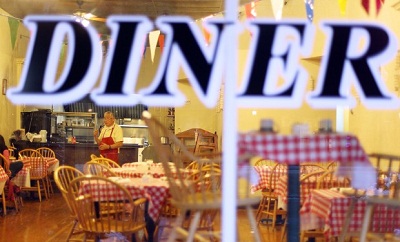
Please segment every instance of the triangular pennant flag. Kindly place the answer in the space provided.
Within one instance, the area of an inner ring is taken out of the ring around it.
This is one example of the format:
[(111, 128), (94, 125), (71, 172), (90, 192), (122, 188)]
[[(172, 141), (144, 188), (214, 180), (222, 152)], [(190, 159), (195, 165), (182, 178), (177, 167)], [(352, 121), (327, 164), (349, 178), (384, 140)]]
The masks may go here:
[(19, 24), (19, 20), (16, 19), (12, 17), (8, 17), (8, 21), (10, 30), (11, 44), (13, 50), (14, 48), (18, 31)]
[(311, 23), (313, 20), (313, 12), (314, 12), (313, 10), (314, 0), (304, 0), (305, 2), (306, 11), (307, 17)]
[[(371, 11), (370, 5), (370, 1), (374, 1), (372, 0), (362, 0), (362, 2), (361, 2), (363, 7), (368, 14), (370, 14), (370, 9)], [(377, 15), (378, 15), (383, 3), (384, 3), (384, 0), (375, 0), (376, 14)]]
[(144, 60), (146, 52), (147, 46), (147, 38), (146, 37), (148, 36), (145, 36), (144, 39), (142, 49), (143, 47), (142, 52), (142, 56)]
[(158, 30), (157, 30), (149, 33), (149, 42), (151, 58), (152, 62), (154, 62), (155, 51), (157, 46), (158, 39), (160, 35), (160, 31)]
[(381, 8), (384, 2), (384, 0), (376, 0), (376, 14), (378, 15)]
[(202, 26), (203, 32), (205, 37), (206, 45), (209, 45), (210, 41), (210, 34), (208, 30), (203, 26), (203, 28)]
[(165, 36), (162, 34), (161, 33), (158, 39), (158, 41), (160, 48), (161, 53), (162, 53), (164, 46)]
[(344, 15), (346, 13), (347, 1), (348, 0), (338, 0), (340, 11), (341, 14)]
[(249, 19), (254, 19), (256, 17), (255, 4), (256, 3), (252, 2), (247, 4), (246, 3), (245, 8), (246, 18)]
[(206, 23), (207, 19), (212, 18), (212, 16), (208, 16), (204, 18), (202, 18), (201, 25), (202, 23), (202, 28), (204, 35), (206, 43), (206, 45), (209, 45), (210, 41), (210, 37), (211, 37), (210, 33), (205, 26), (205, 21)]
[(276, 20), (280, 20), (282, 17), (282, 12), (284, 4), (284, 0), (271, 0), (272, 8), (274, 16)]
[(368, 14), (369, 12), (369, 7), (370, 9), (369, 2), (371, 0), (362, 0), (362, 2), (361, 2), (363, 7)]

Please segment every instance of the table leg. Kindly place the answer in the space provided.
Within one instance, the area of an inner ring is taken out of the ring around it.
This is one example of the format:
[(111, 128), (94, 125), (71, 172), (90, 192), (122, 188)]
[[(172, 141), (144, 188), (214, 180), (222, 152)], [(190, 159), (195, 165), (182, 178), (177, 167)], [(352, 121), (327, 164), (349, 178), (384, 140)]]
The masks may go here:
[(148, 235), (148, 242), (153, 242), (154, 230), (155, 232), (156, 225), (152, 218), (150, 217), (148, 213), (149, 201), (146, 201), (145, 206), (145, 216), (146, 228)]
[(300, 227), (300, 218), (299, 214), (300, 208), (300, 165), (288, 165), (288, 194), (287, 217), (287, 240), (288, 242), (295, 241), (299, 241)]
[(357, 199), (356, 197), (352, 197), (349, 208), (348, 209), (346, 213), (346, 216), (342, 226), (341, 232), (339, 236), (339, 242), (344, 242), (346, 237), (347, 232), (350, 224), (352, 213), (353, 215), (355, 205), (357, 201)]

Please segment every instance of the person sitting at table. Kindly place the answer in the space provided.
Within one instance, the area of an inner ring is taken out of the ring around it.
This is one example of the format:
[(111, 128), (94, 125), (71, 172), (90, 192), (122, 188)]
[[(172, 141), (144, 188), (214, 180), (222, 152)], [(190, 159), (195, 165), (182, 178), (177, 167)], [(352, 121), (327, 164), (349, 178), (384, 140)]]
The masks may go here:
[[(23, 163), (22, 161), (18, 161), (10, 162), (9, 157), (9, 151), (7, 146), (6, 146), (4, 137), (1, 134), (0, 137), (0, 151), (2, 155), (7, 159), (5, 160), (1, 159), (0, 164), (8, 174), (10, 178), (10, 179), (14, 178), (19, 171), (23, 168)], [(8, 170), (7, 168), (8, 166)]]
[(99, 147), (100, 153), (104, 157), (112, 160), (118, 164), (118, 157), (119, 149), (123, 144), (123, 133), (122, 129), (119, 125), (115, 123), (115, 118), (114, 114), (110, 111), (106, 111), (104, 114), (104, 126), (101, 130), (99, 135), (99, 130), (94, 130), (94, 136), (95, 140)]
[(15, 148), (14, 153), (14, 155), (17, 159), (19, 156), (19, 151), (23, 150), (23, 149), (27, 148), (26, 142), (23, 140), (22, 139), (21, 135), (21, 130), (15, 130), (12, 134), (11, 138), (9, 140), (10, 145), (14, 147)]

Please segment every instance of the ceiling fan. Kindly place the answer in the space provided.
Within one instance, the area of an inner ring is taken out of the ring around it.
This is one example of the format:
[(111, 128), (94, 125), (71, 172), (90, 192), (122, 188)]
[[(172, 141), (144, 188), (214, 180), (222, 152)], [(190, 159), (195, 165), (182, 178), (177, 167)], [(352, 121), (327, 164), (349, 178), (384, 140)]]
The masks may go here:
[(75, 17), (77, 22), (81, 22), (83, 25), (87, 26), (89, 23), (91, 21), (106, 22), (106, 18), (105, 18), (98, 17), (92, 13), (95, 9), (89, 12), (84, 10), (82, 6), (84, 3), (84, 1), (82, 0), (77, 0), (76, 2), (78, 6), (78, 8), (73, 12), (73, 16)]

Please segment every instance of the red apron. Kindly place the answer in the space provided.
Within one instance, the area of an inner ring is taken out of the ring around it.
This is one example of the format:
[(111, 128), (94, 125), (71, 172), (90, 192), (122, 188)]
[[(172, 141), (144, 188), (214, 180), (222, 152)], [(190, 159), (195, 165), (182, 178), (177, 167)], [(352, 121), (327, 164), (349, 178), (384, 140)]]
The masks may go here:
[[(112, 160), (118, 164), (118, 148), (114, 149), (112, 149), (100, 150), (100, 154), (104, 157)], [(103, 137), (101, 141), (101, 143), (109, 145), (111, 145), (115, 143), (112, 137), (112, 132), (113, 134), (114, 127), (113, 127), (109, 136), (110, 137)]]

